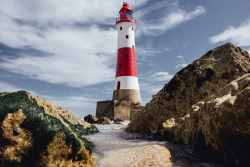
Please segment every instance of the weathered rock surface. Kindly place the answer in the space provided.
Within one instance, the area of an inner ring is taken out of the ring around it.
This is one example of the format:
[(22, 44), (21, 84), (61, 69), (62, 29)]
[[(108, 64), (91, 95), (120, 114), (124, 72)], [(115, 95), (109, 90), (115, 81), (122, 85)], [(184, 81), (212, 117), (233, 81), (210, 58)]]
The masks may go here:
[(98, 129), (94, 126), (83, 121), (71, 112), (56, 106), (49, 102), (33, 96), (25, 91), (18, 91), (20, 92), (8, 93), (0, 93), (0, 166), (52, 166), (95, 166), (91, 154), (91, 149), (92, 143), (82, 136), (87, 134), (98, 132)]
[(120, 118), (110, 118), (110, 120), (114, 122), (116, 124), (122, 124), (120, 123), (125, 121), (124, 120)]
[(98, 122), (98, 118), (91, 114), (88, 115), (84, 117), (84, 121), (85, 121), (92, 124), (96, 124)]
[(249, 148), (250, 144), (250, 74), (246, 74), (241, 77), (233, 81), (208, 99), (208, 100), (199, 102), (191, 107), (193, 110), (190, 115), (183, 119), (175, 121), (174, 118), (167, 120), (159, 131), (158, 135), (162, 138), (179, 143), (190, 144), (197, 150), (200, 152), (207, 152), (224, 161), (232, 165), (250, 166), (249, 156), (250, 152)]
[(110, 119), (107, 117), (100, 117), (99, 119), (96, 117), (90, 114), (84, 117), (84, 121), (85, 121), (92, 124), (111, 124), (112, 123)]
[(190, 113), (192, 105), (200, 101), (205, 101), (212, 95), (232, 81), (245, 74), (250, 72), (249, 55), (247, 52), (231, 43), (227, 43), (208, 52), (180, 71), (175, 75), (173, 79), (169, 81), (160, 92), (153, 96), (152, 100), (148, 103), (146, 105), (144, 109), (136, 114), (128, 126), (127, 131), (132, 132), (147, 132), (156, 133), (158, 128), (162, 123), (171, 118), (178, 119)]
[(109, 124), (110, 125), (112, 123), (110, 119), (106, 117), (101, 117), (100, 119), (99, 117), (97, 124)]
[(168, 151), (165, 147), (158, 145), (150, 145), (146, 146), (132, 148), (122, 149), (113, 151), (109, 151), (106, 155), (106, 157), (101, 160), (100, 161), (100, 165), (101, 164), (105, 167), (130, 167), (134, 166), (139, 167), (172, 167), (172, 164), (170, 160), (171, 156), (169, 150)]

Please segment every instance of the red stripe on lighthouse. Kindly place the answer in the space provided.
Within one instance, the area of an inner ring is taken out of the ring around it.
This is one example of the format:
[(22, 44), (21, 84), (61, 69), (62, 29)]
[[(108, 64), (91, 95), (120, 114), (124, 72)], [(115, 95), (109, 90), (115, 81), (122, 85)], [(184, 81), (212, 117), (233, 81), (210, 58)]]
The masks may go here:
[(132, 76), (137, 77), (136, 61), (135, 54), (135, 50), (133, 48), (129, 48), (128, 47), (124, 48), (119, 48), (118, 51), (117, 58), (117, 62), (116, 77), (125, 76)]

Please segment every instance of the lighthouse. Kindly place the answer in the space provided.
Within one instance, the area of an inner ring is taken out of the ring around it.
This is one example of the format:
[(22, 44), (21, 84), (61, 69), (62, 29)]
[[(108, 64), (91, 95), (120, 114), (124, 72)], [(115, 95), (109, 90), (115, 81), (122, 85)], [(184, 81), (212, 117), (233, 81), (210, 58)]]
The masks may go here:
[(120, 9), (119, 16), (116, 21), (116, 27), (118, 31), (118, 42), (117, 61), (115, 83), (113, 94), (113, 100), (119, 100), (131, 101), (132, 105), (141, 105), (141, 99), (138, 80), (136, 64), (135, 43), (135, 35), (136, 22), (133, 16), (133, 12), (128, 3), (124, 2), (122, 8)]
[(122, 7), (119, 12), (119, 16), (116, 20), (116, 26), (118, 33), (118, 43), (117, 60), (115, 82), (114, 87), (113, 96), (112, 100), (108, 101), (98, 101), (97, 104), (96, 115), (98, 118), (103, 117), (118, 118), (126, 120), (130, 120), (134, 116), (137, 111), (141, 110), (142, 106), (141, 105), (141, 99), (138, 80), (136, 64), (135, 45), (135, 35), (136, 22), (133, 16), (133, 12), (128, 3), (124, 2)]

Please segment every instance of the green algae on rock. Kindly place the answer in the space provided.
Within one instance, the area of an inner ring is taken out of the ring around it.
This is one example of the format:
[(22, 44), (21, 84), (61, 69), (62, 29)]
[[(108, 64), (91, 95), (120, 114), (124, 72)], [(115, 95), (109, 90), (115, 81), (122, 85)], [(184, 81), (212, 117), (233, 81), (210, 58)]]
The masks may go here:
[[(91, 147), (94, 145), (81, 135), (98, 132), (98, 129), (94, 126), (81, 120), (71, 112), (56, 106), (49, 102), (33, 96), (27, 92), (23, 91), (11, 93), (0, 93), (0, 162), (1, 166), (56, 166), (57, 164), (73, 166), (95, 166), (91, 154)], [(17, 134), (12, 131), (16, 128), (19, 128), (21, 133)]]

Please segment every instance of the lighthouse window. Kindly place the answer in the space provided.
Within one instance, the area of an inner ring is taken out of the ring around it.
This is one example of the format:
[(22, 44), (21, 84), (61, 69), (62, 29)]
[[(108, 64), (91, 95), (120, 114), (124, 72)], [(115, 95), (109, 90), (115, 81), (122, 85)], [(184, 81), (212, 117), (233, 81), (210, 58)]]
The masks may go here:
[(129, 37), (129, 35), (126, 35), (126, 39), (130, 38)]
[(117, 90), (121, 89), (120, 88), (120, 81), (118, 81), (117, 86)]
[(134, 31), (134, 28), (132, 26), (132, 31)]
[(135, 49), (134, 45), (132, 45), (132, 48)]
[(127, 52), (126, 57), (129, 57), (129, 53), (128, 54)]
[(132, 19), (132, 12), (133, 11), (127, 10), (126, 14), (126, 18), (128, 18)]
[(120, 30), (122, 30), (122, 26), (121, 25)]
[(121, 68), (121, 64), (119, 64), (118, 69), (119, 71)]

